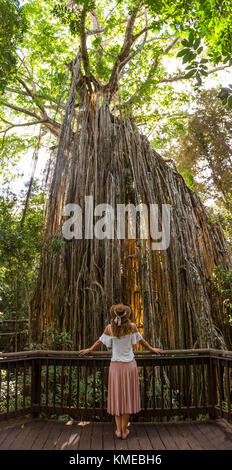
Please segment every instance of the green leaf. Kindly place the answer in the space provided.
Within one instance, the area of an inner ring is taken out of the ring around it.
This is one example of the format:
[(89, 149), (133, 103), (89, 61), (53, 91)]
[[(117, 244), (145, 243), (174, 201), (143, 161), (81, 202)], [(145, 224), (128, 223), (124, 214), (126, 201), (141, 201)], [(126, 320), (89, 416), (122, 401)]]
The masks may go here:
[(197, 63), (190, 62), (192, 63), (185, 67), (187, 68), (185, 70), (191, 69), (191, 70), (195, 67), (193, 66), (197, 66)]
[(194, 41), (193, 46), (193, 47), (196, 51), (197, 50), (201, 42), (201, 40), (202, 39), (198, 38)]
[(190, 51), (190, 49), (187, 49), (185, 48), (183, 49), (177, 53), (177, 57), (181, 57), (189, 53)]
[(183, 46), (189, 47), (190, 45), (187, 39), (184, 39), (180, 42), (184, 45)]
[(190, 78), (196, 73), (196, 69), (192, 70), (190, 70), (185, 76), (186, 80), (188, 78)]
[(189, 53), (185, 55), (183, 59), (183, 63), (189, 62), (197, 56), (193, 53), (191, 52), (189, 52)]
[(227, 102), (228, 106), (232, 109), (232, 95), (230, 95)]
[(190, 46), (193, 46), (194, 38), (194, 34), (193, 30), (192, 30), (189, 35), (189, 42)]

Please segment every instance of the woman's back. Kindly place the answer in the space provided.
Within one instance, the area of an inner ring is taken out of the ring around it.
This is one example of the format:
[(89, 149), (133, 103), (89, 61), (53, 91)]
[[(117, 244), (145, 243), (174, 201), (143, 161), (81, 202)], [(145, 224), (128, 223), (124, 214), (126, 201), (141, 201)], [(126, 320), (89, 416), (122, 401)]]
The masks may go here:
[(131, 362), (134, 358), (133, 345), (134, 345), (143, 338), (137, 330), (126, 335), (118, 337), (112, 335), (111, 325), (108, 325), (103, 333), (99, 339), (102, 343), (106, 345), (107, 348), (112, 348), (112, 356), (111, 361), (114, 362), (118, 361), (123, 362)]

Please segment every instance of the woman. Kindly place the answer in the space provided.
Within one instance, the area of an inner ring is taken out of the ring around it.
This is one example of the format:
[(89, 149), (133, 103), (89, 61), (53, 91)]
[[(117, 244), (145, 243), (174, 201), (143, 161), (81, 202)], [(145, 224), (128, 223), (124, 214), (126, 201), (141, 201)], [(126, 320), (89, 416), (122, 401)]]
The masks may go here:
[(111, 318), (111, 323), (105, 328), (104, 332), (98, 340), (89, 348), (79, 351), (82, 355), (87, 354), (95, 349), (103, 343), (107, 347), (112, 347), (112, 356), (109, 370), (108, 385), (108, 389), (107, 412), (112, 415), (115, 415), (116, 429), (115, 433), (118, 438), (126, 439), (129, 433), (127, 427), (130, 415), (137, 413), (141, 410), (140, 401), (140, 390), (137, 364), (134, 357), (133, 346), (138, 342), (154, 353), (159, 354), (163, 352), (161, 349), (154, 348), (143, 339), (137, 328), (136, 324), (131, 322), (129, 318), (131, 314), (131, 308), (122, 304), (112, 306), (110, 310)]

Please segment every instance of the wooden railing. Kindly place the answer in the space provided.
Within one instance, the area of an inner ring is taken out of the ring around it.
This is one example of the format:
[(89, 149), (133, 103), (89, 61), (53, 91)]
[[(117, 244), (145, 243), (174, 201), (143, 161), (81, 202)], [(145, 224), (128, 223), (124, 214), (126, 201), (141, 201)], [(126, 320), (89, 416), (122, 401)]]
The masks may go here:
[(12, 347), (14, 351), (20, 351), (23, 346), (23, 343), (27, 337), (29, 333), (28, 324), (28, 319), (10, 319), (6, 320), (0, 320), (0, 347), (2, 350), (9, 349), (9, 338), (12, 342)]
[[(93, 352), (87, 356), (80, 356), (78, 352), (36, 351), (13, 353), (0, 353), (0, 419), (8, 418), (14, 416), (31, 414), (35, 417), (42, 413), (51, 416), (67, 415), (76, 419), (87, 420), (108, 420), (113, 418), (107, 414), (107, 384), (111, 353), (107, 352)], [(188, 417), (195, 418), (200, 415), (208, 415), (212, 418), (220, 416), (231, 422), (232, 366), (232, 352), (209, 349), (200, 350), (166, 351), (161, 357), (148, 352), (135, 352), (135, 356), (139, 370), (142, 411), (134, 416), (134, 420), (151, 420), (155, 418)]]

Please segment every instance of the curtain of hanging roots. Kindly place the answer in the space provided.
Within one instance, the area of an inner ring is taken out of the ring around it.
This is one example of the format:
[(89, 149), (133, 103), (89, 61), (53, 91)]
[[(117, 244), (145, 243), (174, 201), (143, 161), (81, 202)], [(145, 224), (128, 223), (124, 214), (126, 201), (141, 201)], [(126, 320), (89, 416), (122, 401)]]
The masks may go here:
[[(56, 163), (46, 213), (46, 231), (37, 284), (31, 304), (31, 321), (32, 341), (42, 341), (42, 328), (56, 321), (59, 328), (72, 334), (73, 348), (80, 349), (89, 345), (98, 338), (109, 319), (109, 308), (111, 304), (122, 301), (131, 305), (134, 319), (147, 340), (166, 349), (176, 349), (214, 347), (230, 348), (229, 337), (225, 340), (223, 324), (221, 299), (212, 294), (210, 279), (215, 265), (221, 265), (225, 270), (232, 267), (231, 254), (219, 225), (208, 222), (206, 213), (198, 196), (187, 187), (182, 177), (167, 164), (162, 157), (152, 149), (147, 138), (143, 136), (131, 120), (120, 119), (111, 113), (106, 95), (89, 95), (81, 91), (77, 73), (72, 82), (70, 95), (63, 121)], [(169, 247), (165, 250), (151, 250), (151, 240), (135, 239), (119, 240), (115, 239), (80, 239), (64, 240), (61, 227), (66, 218), (62, 216), (63, 207), (70, 202), (82, 207), (84, 231), (85, 196), (93, 196), (93, 206), (103, 203), (110, 204), (117, 215), (116, 204), (138, 203), (171, 205), (171, 235)], [(77, 109), (76, 102), (77, 89), (81, 98)]]

